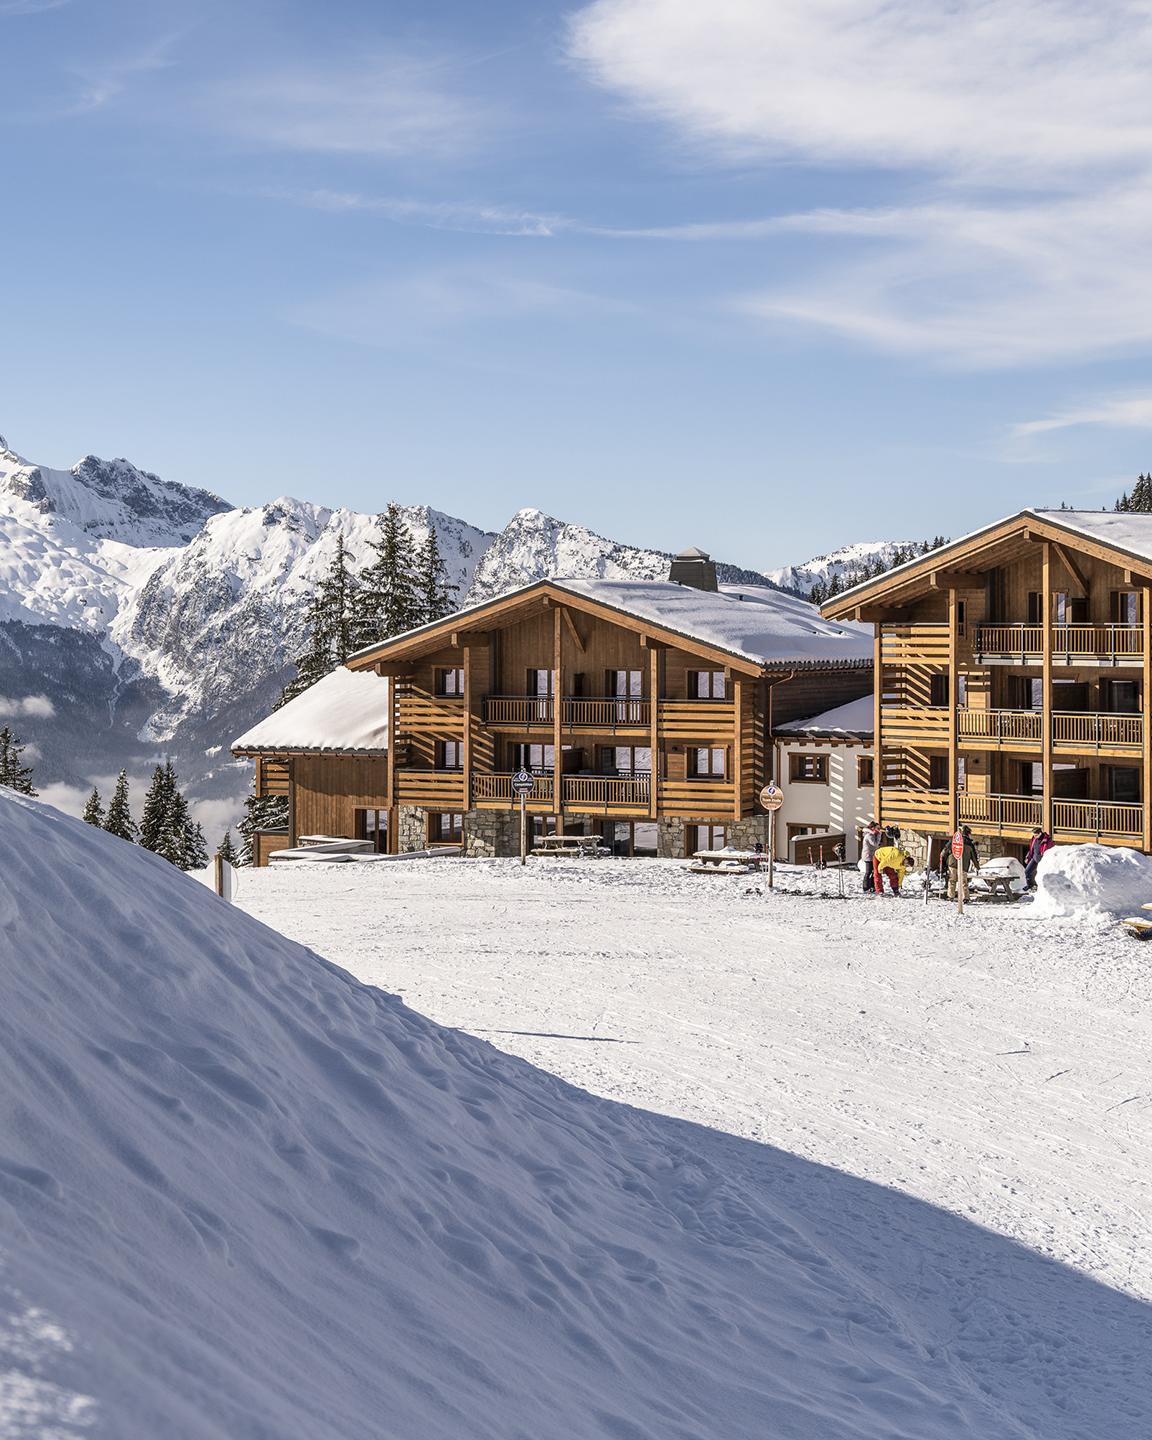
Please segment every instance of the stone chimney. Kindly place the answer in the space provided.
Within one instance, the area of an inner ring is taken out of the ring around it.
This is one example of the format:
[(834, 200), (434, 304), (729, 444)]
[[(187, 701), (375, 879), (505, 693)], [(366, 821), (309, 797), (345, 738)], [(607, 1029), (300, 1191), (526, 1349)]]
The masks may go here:
[(718, 588), (716, 568), (709, 555), (696, 548), (689, 548), (674, 557), (671, 563), (668, 580), (704, 591), (716, 592)]

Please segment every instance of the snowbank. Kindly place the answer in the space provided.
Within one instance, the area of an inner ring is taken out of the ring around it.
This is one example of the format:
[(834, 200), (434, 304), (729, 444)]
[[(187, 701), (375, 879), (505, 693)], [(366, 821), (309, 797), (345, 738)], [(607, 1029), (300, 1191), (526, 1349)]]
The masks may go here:
[[(0, 1435), (57, 1439), (82, 1434), (126, 1440), (655, 1440), (896, 1440), (1009, 1440), (1024, 1433), (951, 1354), (952, 1315), (944, 1343), (929, 1343), (914, 1307), (886, 1290), (879, 1252), (862, 1244), (850, 1260), (811, 1235), (806, 1216), (789, 1212), (790, 1170), (758, 1183), (740, 1165), (703, 1158), (694, 1127), (592, 1097), (455, 1030), (442, 1029), (234, 909), (157, 858), (40, 804), (0, 791), (0, 1096), (0, 1247), (5, 1253), (0, 1322)], [(948, 1245), (934, 1212), (933, 1247)]]
[(1037, 895), (1030, 914), (1042, 918), (1069, 918), (1083, 920), (1102, 920), (1139, 912), (1142, 905), (1152, 902), (1152, 859), (1132, 849), (1094, 844), (1055, 846), (1044, 855), (1036, 874)]

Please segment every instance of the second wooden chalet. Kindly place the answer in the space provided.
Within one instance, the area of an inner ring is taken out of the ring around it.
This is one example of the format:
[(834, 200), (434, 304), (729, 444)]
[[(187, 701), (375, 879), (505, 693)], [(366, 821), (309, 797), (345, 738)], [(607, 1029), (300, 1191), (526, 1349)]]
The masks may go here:
[(871, 622), (875, 631), (874, 811), (880, 819), (931, 837), (943, 837), (967, 823), (986, 849), (1020, 854), (1038, 825), (1060, 842), (1095, 841), (1152, 850), (1152, 514), (1029, 510), (1006, 519), (843, 593), (823, 606), (826, 618)]
[[(307, 775), (308, 799), (296, 798), (286, 843), (295, 843), (304, 813), (324, 814), (329, 835), (374, 835), (382, 849), (404, 851), (460, 843), (469, 855), (515, 854), (519, 843), (512, 774), (525, 767), (537, 777), (529, 805), (534, 833), (596, 833), (619, 854), (679, 856), (729, 843), (749, 846), (767, 838), (767, 816), (759, 810), (758, 792), (772, 777), (774, 725), (859, 697), (871, 689), (871, 638), (860, 626), (824, 621), (805, 600), (766, 588), (718, 585), (709, 558), (692, 552), (675, 560), (669, 581), (546, 579), (357, 653), (347, 667), (387, 681), (384, 761), (354, 772), (377, 777), (371, 794), (346, 776), (355, 753), (294, 749), (289, 704), (275, 734), (258, 726), (233, 747), (288, 777)], [(339, 703), (333, 703), (331, 732), (340, 737)], [(309, 716), (309, 744), (325, 739)]]

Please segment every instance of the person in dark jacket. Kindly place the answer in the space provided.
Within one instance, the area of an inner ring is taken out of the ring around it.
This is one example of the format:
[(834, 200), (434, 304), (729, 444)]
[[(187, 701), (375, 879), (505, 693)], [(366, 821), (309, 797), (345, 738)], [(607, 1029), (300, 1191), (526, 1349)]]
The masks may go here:
[[(964, 825), (961, 832), (964, 842), (962, 860), (963, 869), (968, 876), (979, 870), (979, 858), (970, 828)], [(958, 880), (960, 868), (949, 844), (946, 853), (948, 881), (948, 899), (953, 901), (957, 899)]]
[(870, 820), (863, 834), (861, 848), (861, 859), (863, 863), (863, 893), (874, 893), (874, 862), (876, 852), (883, 840), (883, 834), (876, 820)]
[(1036, 888), (1035, 879), (1036, 871), (1043, 856), (1049, 849), (1053, 848), (1054, 843), (1050, 835), (1040, 827), (1033, 827), (1032, 840), (1027, 853), (1024, 864), (1027, 886), (1031, 890)]

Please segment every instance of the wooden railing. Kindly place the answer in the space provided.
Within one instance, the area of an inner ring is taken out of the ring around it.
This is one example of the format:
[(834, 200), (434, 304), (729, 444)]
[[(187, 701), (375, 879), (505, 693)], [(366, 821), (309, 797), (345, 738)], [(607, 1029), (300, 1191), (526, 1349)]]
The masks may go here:
[(562, 706), (562, 723), (566, 726), (579, 726), (614, 729), (620, 727), (649, 726), (651, 721), (651, 705), (647, 699), (626, 697), (620, 698), (610, 697), (606, 698), (590, 698), (564, 699)]
[(962, 792), (957, 796), (958, 820), (985, 828), (1002, 829), (1029, 829), (1042, 823), (1042, 805), (1039, 797), (1031, 797)]
[(712, 737), (732, 732), (735, 725), (735, 707), (733, 701), (661, 699), (658, 708), (658, 723), (661, 736), (670, 740)]
[(1112, 837), (1141, 838), (1143, 829), (1143, 806), (1131, 804), (1088, 800), (1054, 800), (1052, 804), (1052, 824), (1055, 832), (1071, 832), (1090, 835), (1097, 838)]
[(563, 801), (565, 808), (603, 810), (613, 809), (647, 810), (650, 803), (650, 777), (629, 779), (616, 777), (586, 776), (563, 777)]
[[(473, 773), (473, 798), (476, 803), (513, 802), (516, 798), (512, 789), (512, 773)], [(554, 788), (553, 776), (536, 773), (534, 787), (528, 799), (532, 805), (553, 804)]]
[(946, 791), (920, 790), (884, 786), (881, 797), (882, 813), (880, 818), (885, 822), (932, 830), (943, 830), (947, 828), (949, 812), (948, 795)]
[[(1078, 658), (1089, 663), (1138, 661), (1143, 655), (1142, 628), (1125, 625), (1063, 624), (1051, 626), (1053, 657), (1065, 662)], [(1034, 664), (1043, 654), (1043, 626), (1036, 624), (993, 624), (976, 626), (974, 647), (977, 657), (996, 656)]]
[(881, 706), (881, 735), (884, 744), (889, 746), (907, 744), (918, 745), (946, 745), (949, 731), (949, 711), (944, 707), (893, 705), (886, 704)]
[(483, 702), (483, 718), (486, 723), (528, 726), (554, 723), (554, 698), (543, 696), (487, 697)]
[(1136, 714), (1072, 713), (1057, 712), (1052, 715), (1054, 744), (1086, 748), (1113, 747), (1141, 748), (1143, 738), (1143, 717)]
[(958, 711), (958, 735), (963, 740), (986, 740), (990, 742), (1034, 742), (1038, 747), (1043, 739), (1042, 713), (1038, 711), (1026, 711), (975, 709), (961, 707)]

